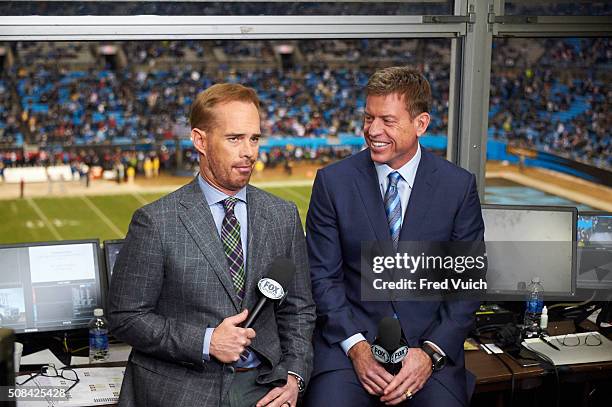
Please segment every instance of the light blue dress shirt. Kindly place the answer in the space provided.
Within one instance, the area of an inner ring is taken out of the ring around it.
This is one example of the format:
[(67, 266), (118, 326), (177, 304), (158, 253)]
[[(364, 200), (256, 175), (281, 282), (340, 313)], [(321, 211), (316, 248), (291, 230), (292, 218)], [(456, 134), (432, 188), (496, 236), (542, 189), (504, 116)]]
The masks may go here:
[[(199, 175), (198, 180), (200, 186), (211, 211), (219, 237), (221, 234), (222, 222), (225, 216), (225, 210), (222, 202), (230, 196), (225, 194), (212, 186)], [(244, 187), (233, 196), (239, 200), (236, 204), (234, 210), (235, 215), (240, 224), (241, 243), (244, 255), (244, 269), (247, 270), (247, 247), (248, 231), (247, 200), (246, 187)], [(242, 359), (235, 363), (235, 367), (248, 368), (256, 367), (261, 363), (254, 352), (248, 352), (248, 358), (245, 360)], [(214, 327), (212, 328), (206, 328), (203, 345), (203, 360), (210, 361), (210, 344)]]

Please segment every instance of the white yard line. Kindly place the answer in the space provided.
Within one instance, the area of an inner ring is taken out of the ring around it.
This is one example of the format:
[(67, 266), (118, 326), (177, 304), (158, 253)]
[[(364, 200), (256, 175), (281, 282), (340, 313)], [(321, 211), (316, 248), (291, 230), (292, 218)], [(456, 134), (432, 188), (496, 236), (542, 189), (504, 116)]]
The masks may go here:
[(124, 236), (123, 232), (95, 205), (89, 198), (85, 196), (81, 196), (81, 198), (87, 205), (91, 210), (95, 212), (102, 221), (120, 238), (123, 238)]
[(49, 220), (38, 205), (34, 202), (32, 198), (25, 198), (28, 203), (37, 214), (39, 217), (49, 229), (57, 240), (63, 240), (62, 236), (59, 233), (55, 227)]
[(144, 205), (150, 204), (149, 203), (149, 201), (148, 201), (137, 192), (132, 192), (131, 195), (137, 200)]

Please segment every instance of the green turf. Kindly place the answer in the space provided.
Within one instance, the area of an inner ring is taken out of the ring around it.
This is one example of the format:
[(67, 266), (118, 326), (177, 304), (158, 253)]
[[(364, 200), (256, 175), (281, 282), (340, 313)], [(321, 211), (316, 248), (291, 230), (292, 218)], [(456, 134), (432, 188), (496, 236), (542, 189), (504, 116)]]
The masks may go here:
[[(135, 193), (122, 195), (39, 198), (0, 200), (0, 244), (98, 238), (100, 241), (123, 238), (126, 232), (133, 213), (136, 209), (165, 195), (164, 193)], [(304, 223), (312, 189), (308, 185), (298, 187), (284, 187), (266, 188), (266, 190), (282, 198), (296, 203), (303, 223)]]

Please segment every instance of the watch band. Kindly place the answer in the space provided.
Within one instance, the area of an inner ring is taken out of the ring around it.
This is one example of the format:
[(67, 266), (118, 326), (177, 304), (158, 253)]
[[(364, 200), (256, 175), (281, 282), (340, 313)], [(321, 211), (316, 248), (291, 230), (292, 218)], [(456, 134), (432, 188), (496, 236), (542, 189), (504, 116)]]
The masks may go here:
[(425, 343), (421, 348), (431, 359), (432, 363), (432, 371), (439, 371), (445, 366), (446, 362), (446, 357), (440, 354), (432, 347)]
[(297, 374), (292, 372), (288, 372), (288, 374), (296, 378), (296, 379), (298, 386), (298, 391), (301, 395), (305, 390), (305, 383), (301, 376), (300, 376)]

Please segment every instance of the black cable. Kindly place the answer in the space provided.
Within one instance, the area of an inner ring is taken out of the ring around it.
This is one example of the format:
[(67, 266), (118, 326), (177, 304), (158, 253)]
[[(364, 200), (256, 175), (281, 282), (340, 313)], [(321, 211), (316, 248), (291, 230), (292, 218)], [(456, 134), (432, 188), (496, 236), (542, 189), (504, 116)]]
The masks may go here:
[(555, 403), (556, 407), (559, 407), (560, 403), (560, 379), (558, 369), (557, 367), (552, 360), (546, 355), (536, 350), (530, 348), (526, 348), (532, 352), (538, 357), (548, 363), (552, 366), (555, 374), (556, 382), (556, 401)]
[[(516, 386), (514, 373), (512, 369), (507, 362), (502, 359), (498, 354), (492, 351), (487, 347), (490, 350), (491, 354), (495, 356), (506, 368), (510, 374), (511, 376), (511, 384), (510, 403), (510, 407), (514, 406), (515, 386)], [(475, 340), (481, 345), (483, 345), (486, 347), (487, 344), (483, 343), (478, 336), (475, 336)]]

